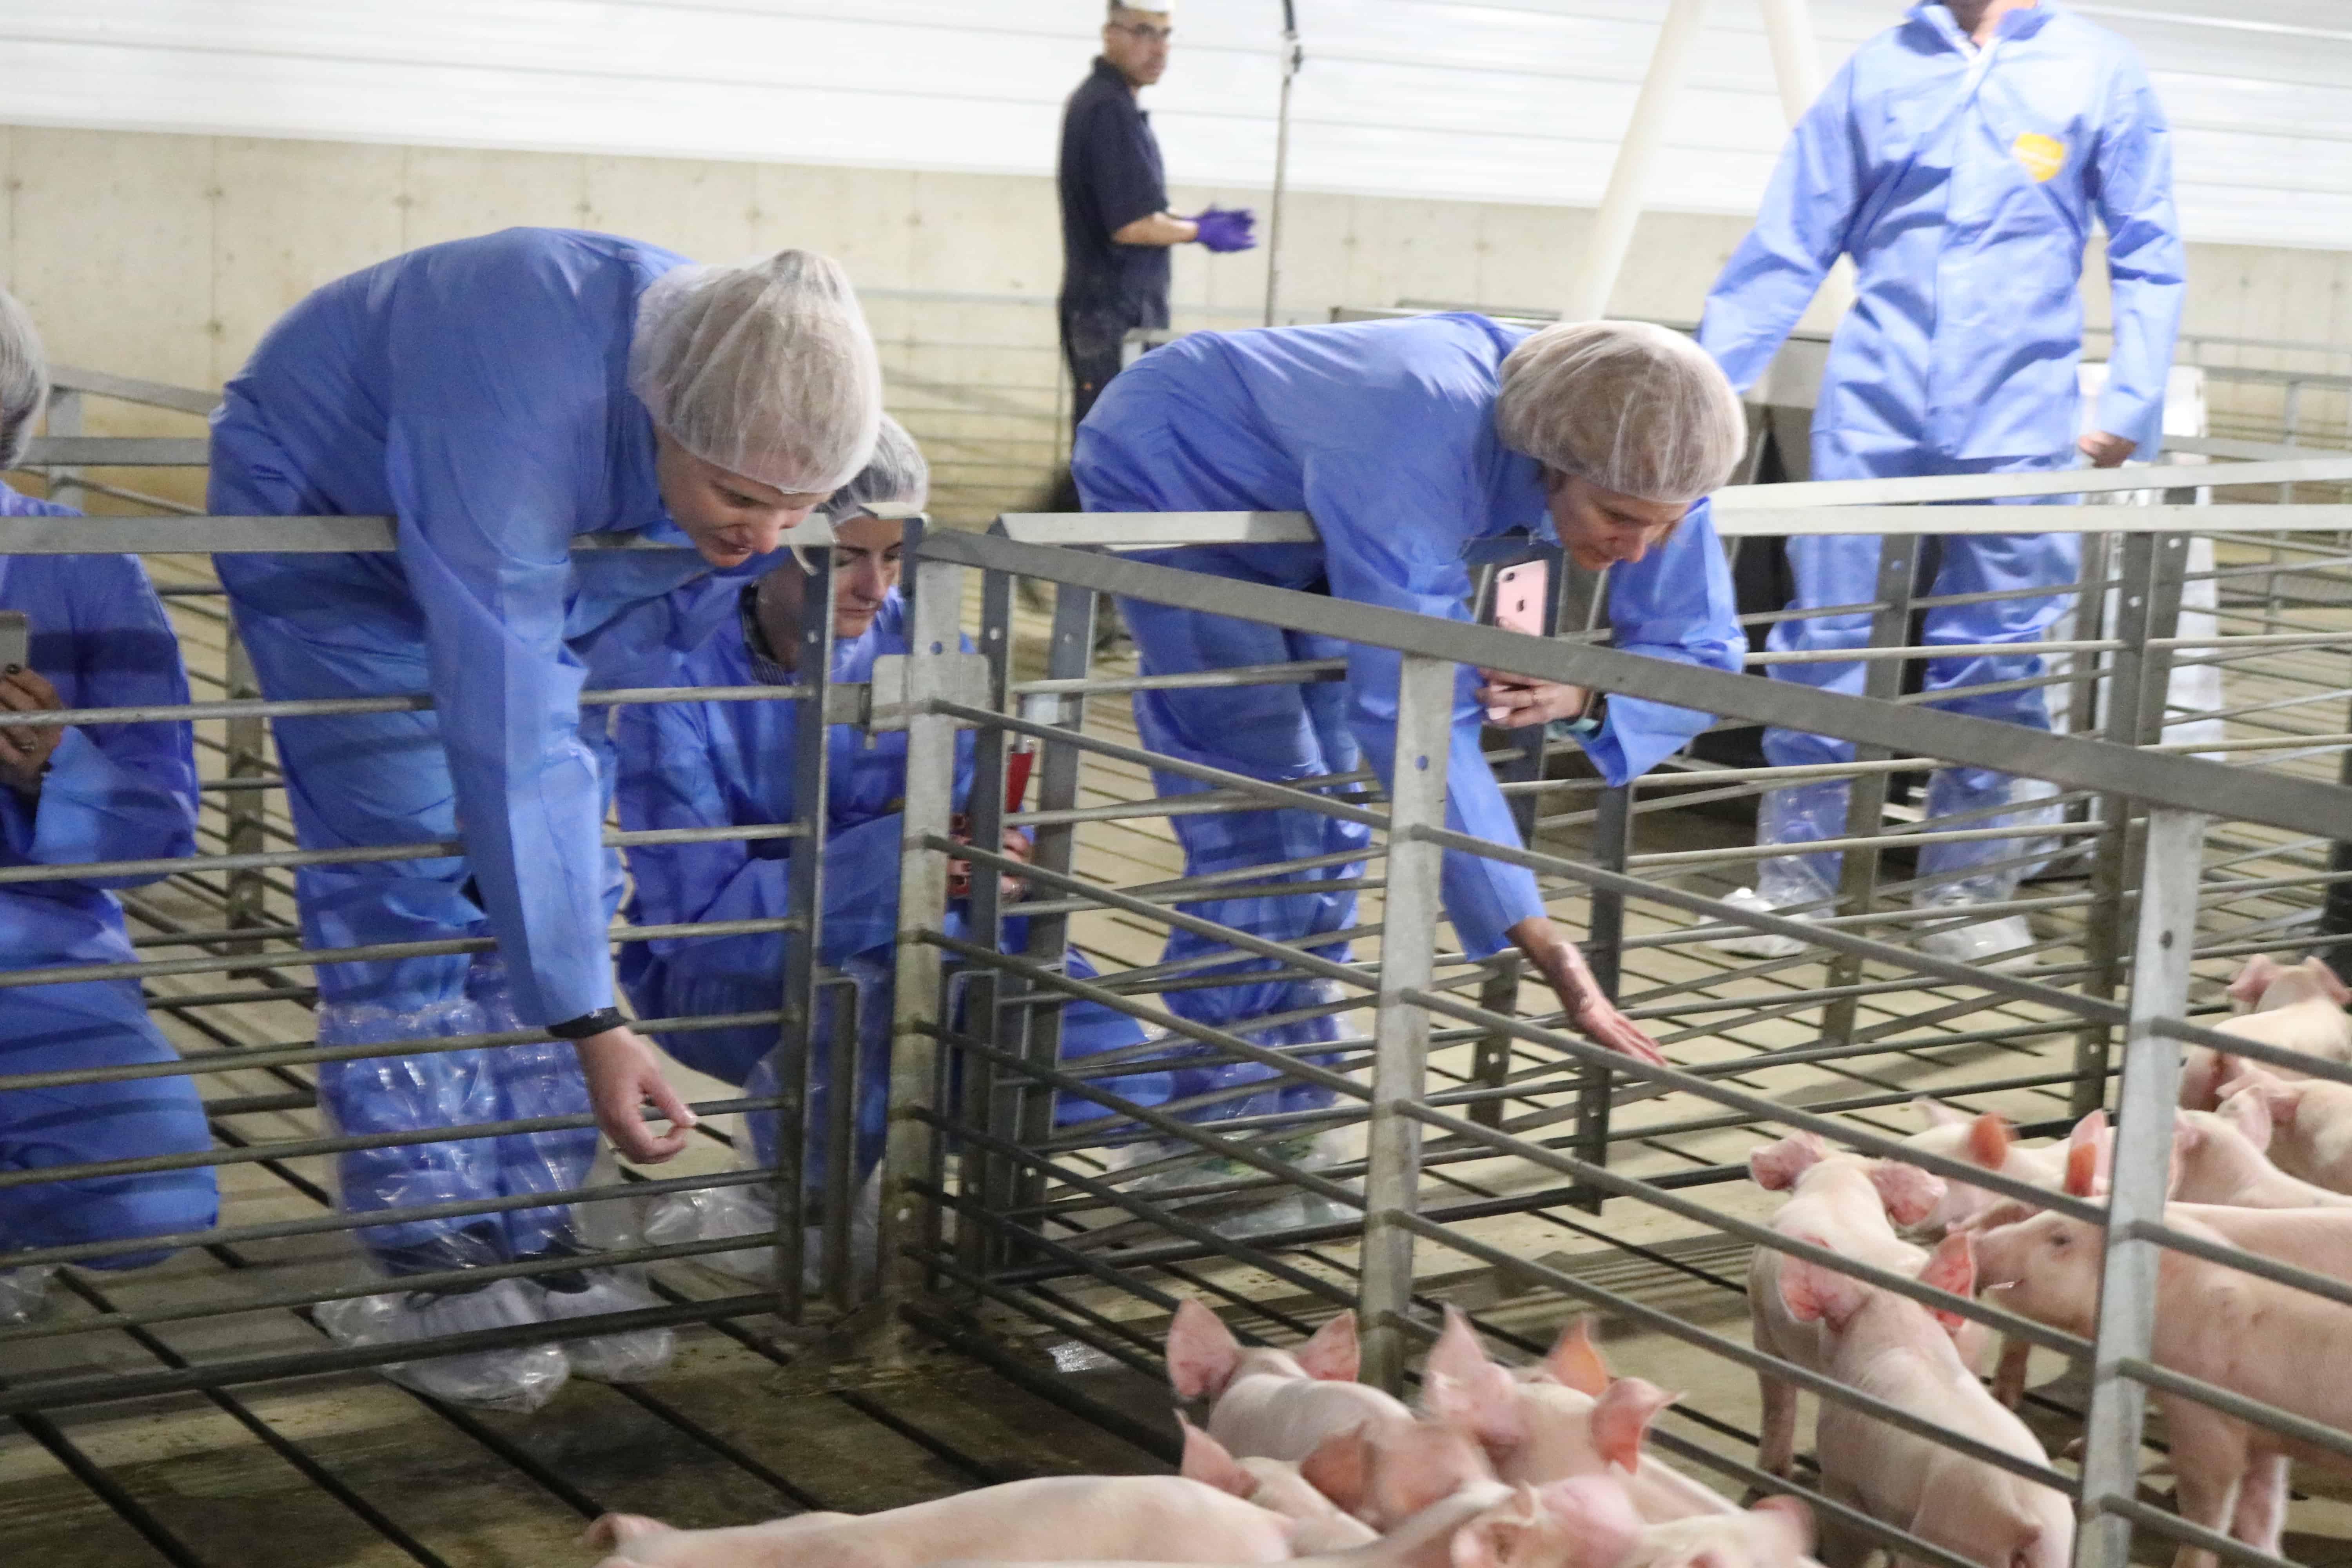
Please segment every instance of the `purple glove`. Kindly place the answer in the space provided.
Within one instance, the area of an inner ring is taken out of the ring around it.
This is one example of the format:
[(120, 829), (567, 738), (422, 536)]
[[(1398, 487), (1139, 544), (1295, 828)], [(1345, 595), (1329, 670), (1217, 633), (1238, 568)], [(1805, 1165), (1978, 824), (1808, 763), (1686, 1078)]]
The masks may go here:
[(1243, 251), (1255, 247), (1254, 214), (1250, 209), (1222, 209), (1213, 205), (1193, 219), (1197, 226), (1197, 241), (1213, 252), (1221, 254)]

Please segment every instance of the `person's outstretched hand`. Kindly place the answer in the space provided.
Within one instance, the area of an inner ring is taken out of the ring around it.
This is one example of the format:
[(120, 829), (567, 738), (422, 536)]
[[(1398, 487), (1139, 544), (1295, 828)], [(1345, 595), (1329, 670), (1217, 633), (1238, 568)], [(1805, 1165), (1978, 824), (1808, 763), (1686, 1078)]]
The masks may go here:
[[(679, 1153), (698, 1119), (665, 1079), (654, 1048), (627, 1027), (619, 1027), (572, 1042), (589, 1088), (591, 1104), (602, 1131), (621, 1155), (639, 1163), (659, 1163)], [(657, 1135), (640, 1113), (648, 1101), (670, 1124), (670, 1131)]]
[(2137, 450), (2137, 444), (2131, 438), (2102, 431), (2084, 435), (2078, 440), (2078, 448), (2099, 468), (2110, 468), (2121, 466)]
[(1197, 241), (1212, 252), (1221, 254), (1243, 251), (1255, 247), (1255, 214), (1249, 209), (1223, 209), (1212, 205), (1192, 220), (1197, 225)]
[(1562, 937), (1549, 918), (1533, 917), (1512, 927), (1508, 934), (1543, 976), (1558, 996), (1571, 1026), (1593, 1043), (1634, 1059), (1660, 1066), (1670, 1065), (1654, 1041), (1623, 1015), (1606, 995), (1575, 944)]

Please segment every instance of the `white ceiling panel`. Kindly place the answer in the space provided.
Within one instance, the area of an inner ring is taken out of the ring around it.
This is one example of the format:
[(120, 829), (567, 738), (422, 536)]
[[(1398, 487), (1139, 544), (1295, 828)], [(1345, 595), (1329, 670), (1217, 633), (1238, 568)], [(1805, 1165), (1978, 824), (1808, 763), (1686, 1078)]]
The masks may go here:
[[(1090, 0), (0, 0), (0, 121), (23, 123), (1037, 174), (1050, 172), (1061, 100), (1086, 71), (1099, 8)], [(1645, 68), (1665, 0), (1297, 0), (1309, 59), (1295, 95), (1294, 177), (1300, 187), (1342, 193), (1580, 204), (1598, 198)], [(2352, 248), (2352, 6), (2344, 0), (2088, 0), (2075, 7), (2137, 45), (2177, 125), (2184, 220), (2193, 239)], [(1279, 0), (1182, 0), (1171, 77), (1149, 95), (1174, 178), (1192, 184), (1259, 185), (1271, 177)], [(1654, 205), (1669, 211), (1752, 211), (1784, 133), (1754, 0), (1715, 0), (1659, 170)], [(1814, 0), (1824, 66), (1902, 14), (1895, 0)]]

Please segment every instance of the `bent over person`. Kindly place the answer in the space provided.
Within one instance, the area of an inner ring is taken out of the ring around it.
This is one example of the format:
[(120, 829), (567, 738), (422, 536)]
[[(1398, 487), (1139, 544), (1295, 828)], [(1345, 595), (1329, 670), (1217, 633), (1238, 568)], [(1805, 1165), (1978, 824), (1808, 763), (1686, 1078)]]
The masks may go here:
[[(1194, 334), (1144, 358), (1113, 383), (1078, 435), (1073, 467), (1089, 511), (1306, 510), (1320, 534), (1315, 545), (1191, 546), (1137, 557), (1222, 576), (1462, 620), (1471, 584), (1465, 546), (1520, 528), (1559, 542), (1580, 567), (1610, 570), (1609, 607), (1617, 648), (1730, 671), (1740, 666), (1730, 581), (1703, 498), (1725, 480), (1744, 447), (1744, 416), (1722, 373), (1689, 341), (1654, 326), (1611, 322), (1556, 326), (1534, 334), (1477, 316), (1451, 313), (1395, 321)], [(1151, 751), (1277, 783), (1393, 764), (1400, 654), (1199, 611), (1131, 599), (1121, 604), (1148, 677), (1345, 656), (1347, 682), (1141, 690), (1133, 698), (1138, 728)], [(1461, 672), (1448, 773), (1448, 827), (1515, 847), (1519, 837), (1479, 742), (1485, 710), (1507, 710), (1511, 727), (1564, 720), (1612, 784), (1646, 772), (1706, 725), (1707, 716), (1622, 693), (1610, 696)], [(1368, 842), (1362, 827), (1288, 809), (1175, 816), (1188, 878), (1322, 857), (1331, 864), (1255, 878), (1297, 885), (1300, 893), (1195, 901), (1182, 909), (1254, 934), (1340, 956), (1314, 940), (1353, 924), (1353, 893), (1316, 884), (1353, 876), (1343, 858)], [(1442, 871), (1444, 908), (1472, 955), (1517, 945), (1559, 996), (1573, 1026), (1611, 1048), (1654, 1061), (1655, 1048), (1602, 994), (1576, 948), (1554, 926), (1528, 869), (1449, 851)], [(1338, 1037), (1329, 982), (1266, 976), (1267, 961), (1250, 958), (1213, 968), (1229, 984), (1168, 994), (1172, 1011), (1273, 1046), (1308, 1046)], [(1166, 949), (1171, 963), (1231, 950), (1181, 931)], [(1279, 1095), (1283, 1110), (1319, 1104), (1325, 1091), (1293, 1086)], [(1212, 785), (1160, 772), (1161, 795), (1197, 794)], [(1263, 1078), (1269, 1069), (1244, 1063), (1220, 1071), (1224, 1084)]]
[[(182, 721), (0, 728), (0, 865), (10, 868), (178, 858), (194, 851), (197, 792), (191, 725)], [(14, 711), (185, 706), (190, 693), (174, 634), (136, 557), (0, 553), (0, 609), (26, 614), (30, 636), (25, 663), (0, 669), (0, 708)], [(218, 1209), (214, 1171), (193, 1168), (37, 1183), (0, 1189), (0, 1324), (29, 1315), (42, 1301), (52, 1267), (8, 1267), (7, 1255), (31, 1249), (142, 1238), (210, 1228)], [(202, 1153), (213, 1146), (197, 1089), (187, 1076), (164, 1076), (0, 1091), (0, 1170), (15, 1172), (156, 1155)], [(172, 1063), (177, 1055), (151, 1019), (137, 980), (119, 978), (0, 989), (0, 1076)], [(0, 964), (12, 971), (135, 962), (115, 889), (161, 880), (152, 874), (0, 883)], [(47, 365), (33, 325), (14, 298), (0, 292), (0, 468), (16, 466), (47, 395)], [(169, 1251), (131, 1246), (79, 1259), (85, 1267), (119, 1270), (160, 1261)], [(78, 516), (69, 507), (26, 497), (0, 483), (0, 516)]]
[[(615, 1008), (608, 932), (621, 877), (600, 836), (613, 782), (603, 714), (580, 708), (592, 675), (626, 666), (634, 622), (666, 617), (671, 595), (713, 571), (756, 574), (782, 534), (866, 463), (879, 419), (879, 365), (846, 277), (826, 258), (792, 250), (741, 268), (703, 268), (642, 242), (572, 231), (518, 229), (415, 251), (321, 288), (270, 330), (215, 416), (210, 503), (216, 513), (394, 516), (394, 553), (223, 555), (217, 564), (266, 694), (273, 700), (432, 694), (432, 710), (288, 719), (275, 728), (296, 830), (305, 850), (460, 842), (462, 853), (305, 867), (297, 877), (304, 938), (310, 948), (377, 952), (319, 965), (319, 1038), (327, 1045), (392, 1044), (543, 1026), (559, 1044), (352, 1058), (321, 1070), (320, 1101), (345, 1132), (406, 1132), (589, 1110), (625, 1156), (656, 1161), (676, 1153), (694, 1119)], [(508, 1262), (579, 1258), (581, 1267), (459, 1289), (402, 1289), (327, 1320), (342, 1338), (377, 1343), (653, 1305), (642, 1286), (596, 1264), (566, 1208), (544, 1207), (381, 1224), (359, 1234), (373, 1263), (394, 1279)], [(353, 1213), (580, 1187), (596, 1146), (585, 1129), (360, 1150), (341, 1158), (341, 1201)], [(567, 1373), (634, 1376), (667, 1355), (666, 1331), (404, 1363), (394, 1375), (446, 1397), (529, 1406)], [(591, 533), (687, 548), (572, 552)], [(488, 935), (496, 954), (400, 950)], [(640, 1116), (649, 1100), (672, 1126), (657, 1136)]]
[[(639, 925), (730, 922), (787, 916), (793, 857), (822, 854), (822, 961), (850, 983), (824, 987), (811, 1039), (806, 1142), (766, 1110), (749, 1118), (753, 1149), (761, 1166), (799, 1153), (813, 1215), (825, 1179), (832, 1103), (855, 1082), (855, 1147), (843, 1163), (861, 1188), (880, 1161), (887, 1100), (907, 750), (904, 731), (869, 734), (844, 723), (831, 727), (824, 837), (818, 846), (781, 839), (637, 845), (627, 857), (636, 887), (629, 915)], [(712, 700), (627, 708), (617, 723), (622, 824), (632, 831), (774, 825), (793, 821), (799, 701)], [(872, 463), (824, 508), (835, 526), (833, 680), (868, 681), (877, 658), (908, 652), (900, 571), (903, 521), (874, 513), (919, 510), (928, 496), (929, 467), (910, 437), (886, 416)], [(625, 950), (621, 975), (640, 1016), (687, 1017), (776, 1010), (782, 1005), (782, 933), (662, 938)], [(677, 667), (672, 680), (691, 689), (793, 685), (806, 574), (790, 559), (740, 592), (740, 609)], [(767, 1187), (727, 1186), (667, 1198), (647, 1226), (658, 1243), (774, 1233), (777, 1216)], [(773, 1095), (778, 1026), (763, 1024), (669, 1033), (661, 1043), (686, 1064), (761, 1096)], [(1079, 1001), (1062, 1009), (1062, 1054), (1066, 1061), (1142, 1044), (1146, 1034), (1137, 1022), (1101, 1005)], [(1146, 1071), (1108, 1080), (1110, 1091), (1148, 1106), (1168, 1098), (1167, 1074)], [(707, 1254), (705, 1262), (760, 1279), (770, 1277), (765, 1251)], [(960, 809), (972, 782), (974, 737), (960, 731), (955, 792)], [(1104, 1114), (1083, 1097), (1065, 1096), (1056, 1111), (1065, 1123)], [(1073, 949), (1065, 955), (1064, 973), (1089, 980), (1097, 972)], [(1026, 930), (1008, 920), (1007, 945), (1019, 952)], [(962, 934), (961, 906), (950, 909), (950, 929)], [(1024, 836), (1007, 850), (1025, 856)]]

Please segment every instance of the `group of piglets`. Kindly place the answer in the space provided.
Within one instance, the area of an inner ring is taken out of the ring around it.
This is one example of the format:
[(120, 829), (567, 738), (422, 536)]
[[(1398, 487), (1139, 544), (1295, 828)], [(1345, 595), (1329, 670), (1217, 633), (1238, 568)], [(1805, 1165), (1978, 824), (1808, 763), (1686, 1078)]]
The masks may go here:
[[(2088, 1339), (2097, 1318), (2105, 1237), (2097, 1226), (1889, 1161), (1834, 1153), (1819, 1138), (1801, 1133), (1751, 1152), (1749, 1173), (1761, 1187), (1790, 1194), (1771, 1225), (1782, 1236)], [(2199, 1047), (2185, 1060), (2165, 1222), (2181, 1232), (2352, 1283), (2352, 1088)], [(2048, 1455), (2012, 1412), (2024, 1392), (2026, 1345), (2002, 1346), (1989, 1390), (1979, 1377), (1994, 1356), (1983, 1327), (1790, 1253), (1759, 1247), (1751, 1260), (1749, 1298), (1758, 1348), (1987, 1447), (2042, 1466)], [(1824, 1493), (1989, 1568), (2055, 1568), (2070, 1561), (2074, 1520), (2062, 1494), (1829, 1400), (1822, 1401), (1816, 1444)], [(2341, 1349), (2352, 1345), (2352, 1308), (2169, 1249), (2158, 1273), (2155, 1363), (2338, 1431), (2352, 1431), (2352, 1388)], [(2274, 1555), (2280, 1552), (2293, 1460), (2352, 1470), (2339, 1455), (2291, 1440), (2195, 1401), (2155, 1388), (2183, 1518)], [(2085, 1118), (2062, 1143), (2029, 1149), (1993, 1114), (1972, 1117), (1922, 1100), (1930, 1127), (1906, 1142), (1925, 1152), (2096, 1204), (2105, 1196), (2113, 1138), (2103, 1112)], [(2335, 1064), (2352, 1064), (2352, 992), (2316, 958), (2289, 968), (2263, 956), (2250, 962), (2230, 988), (2239, 1012), (2218, 1031)], [(1761, 1372), (1761, 1468), (1787, 1475), (1795, 1452), (1796, 1390)], [(1821, 1557), (1833, 1568), (1861, 1561), (1864, 1546), (1825, 1523)], [(2213, 1553), (2183, 1546), (2174, 1568), (2214, 1568)]]
[(1180, 1475), (1051, 1478), (1006, 1483), (879, 1514), (813, 1513), (741, 1529), (681, 1531), (637, 1516), (605, 1515), (587, 1539), (611, 1552), (598, 1568), (924, 1568), (961, 1563), (1151, 1564), (1299, 1563), (1307, 1568), (1810, 1568), (1811, 1513), (1793, 1500), (1771, 1499), (1746, 1511), (1643, 1451), (1648, 1423), (1674, 1397), (1636, 1378), (1612, 1379), (1580, 1321), (1541, 1366), (1514, 1374), (1489, 1360), (1466, 1320), (1453, 1311), (1426, 1367), (1421, 1413), (1360, 1381), (1355, 1318), (1343, 1313), (1293, 1350), (1245, 1348), (1212, 1311), (1190, 1300), (1176, 1312), (1166, 1350), (1171, 1382), (1181, 1400), (1206, 1405), (1205, 1426), (1180, 1415), (1184, 1442)]

